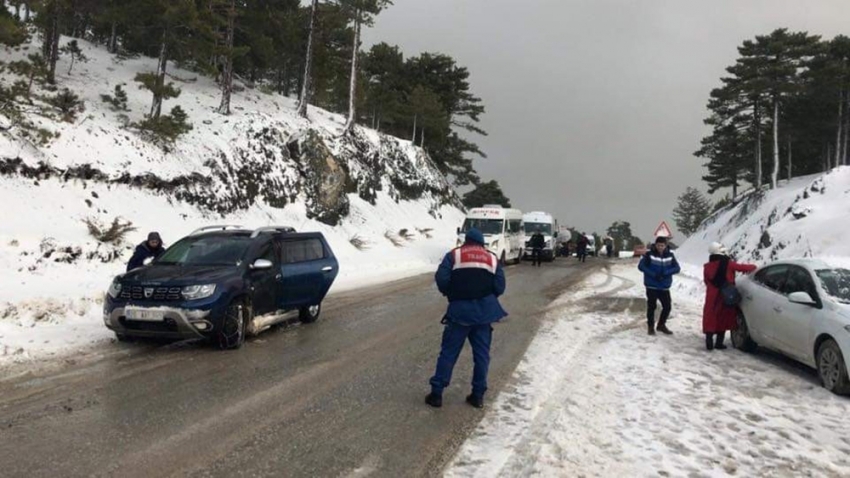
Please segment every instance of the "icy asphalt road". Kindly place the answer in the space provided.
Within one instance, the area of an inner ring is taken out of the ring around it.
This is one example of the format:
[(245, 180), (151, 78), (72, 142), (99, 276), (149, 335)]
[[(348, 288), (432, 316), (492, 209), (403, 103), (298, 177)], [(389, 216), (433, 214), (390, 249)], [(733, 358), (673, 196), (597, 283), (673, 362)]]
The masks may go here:
[[(0, 381), (0, 475), (9, 477), (132, 476), (437, 476), (484, 414), (464, 403), (471, 374), (471, 356), (466, 346), (440, 410), (429, 409), (423, 401), (434, 366), (442, 327), (438, 321), (446, 305), (434, 286), (430, 274), (372, 288), (343, 293), (329, 299), (317, 324), (276, 328), (248, 341), (241, 350), (220, 352), (193, 342), (166, 345), (146, 343), (111, 344), (108, 350), (49, 371), (36, 372)], [(602, 263), (591, 258), (585, 265), (562, 259), (538, 269), (526, 263), (508, 268), (508, 291), (503, 303), (511, 316), (495, 328), (489, 399), (505, 385), (543, 319), (538, 311)]]

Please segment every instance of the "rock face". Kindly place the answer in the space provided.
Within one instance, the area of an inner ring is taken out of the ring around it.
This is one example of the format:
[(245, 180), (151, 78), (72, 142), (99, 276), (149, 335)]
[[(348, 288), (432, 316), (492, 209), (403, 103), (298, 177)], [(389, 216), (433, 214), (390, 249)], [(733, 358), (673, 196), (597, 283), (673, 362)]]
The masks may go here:
[(288, 125), (258, 114), (233, 125), (234, 139), (224, 147), (204, 149), (196, 160), (202, 167), (186, 167), (164, 174), (154, 171), (132, 174), (125, 170), (103, 170), (91, 164), (78, 164), (65, 168), (54, 166), (44, 159), (35, 163), (17, 158), (0, 158), (0, 175), (22, 176), (38, 180), (53, 177), (123, 185), (143, 189), (184, 201), (214, 213), (225, 214), (249, 208), (258, 201), (278, 209), (295, 202), (305, 203), (308, 217), (335, 226), (349, 214), (351, 193), (374, 205), (379, 193), (384, 192), (395, 201), (425, 200), (434, 216), (442, 205), (463, 206), (449, 183), (426, 153), (403, 140), (360, 129), (346, 136), (335, 136), (319, 127), (290, 132)]
[(322, 222), (333, 225), (348, 214), (350, 204), (346, 192), (346, 186), (351, 181), (346, 165), (336, 159), (333, 154), (319, 134), (314, 130), (308, 130), (303, 136), (296, 138), (288, 144), (288, 150), (293, 159), (297, 162), (302, 179), (302, 185), (307, 207), (308, 218), (315, 218)]

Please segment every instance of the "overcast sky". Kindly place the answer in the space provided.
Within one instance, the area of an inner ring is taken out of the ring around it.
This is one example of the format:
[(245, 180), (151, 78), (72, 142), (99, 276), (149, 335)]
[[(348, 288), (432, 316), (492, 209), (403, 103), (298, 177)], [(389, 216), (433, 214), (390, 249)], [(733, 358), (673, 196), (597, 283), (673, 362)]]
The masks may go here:
[(408, 57), (424, 51), (446, 52), (471, 71), (472, 91), (483, 99), (487, 111), (481, 123), (490, 136), (475, 138), (489, 156), (474, 164), (484, 180), (497, 179), (515, 206), (523, 210), (552, 211), (561, 222), (583, 230), (603, 232), (614, 220), (630, 220), (635, 234), (647, 240), (660, 220), (670, 221), (676, 197), (689, 185), (703, 189), (701, 161), (692, 156), (706, 132), (702, 122), (709, 92), (737, 56), (736, 48), (744, 40), (783, 26), (830, 38), (839, 33), (850, 34), (850, 0), (394, 0), (395, 4), (379, 16), (374, 27), (364, 31), (364, 48), (380, 40), (399, 45)]

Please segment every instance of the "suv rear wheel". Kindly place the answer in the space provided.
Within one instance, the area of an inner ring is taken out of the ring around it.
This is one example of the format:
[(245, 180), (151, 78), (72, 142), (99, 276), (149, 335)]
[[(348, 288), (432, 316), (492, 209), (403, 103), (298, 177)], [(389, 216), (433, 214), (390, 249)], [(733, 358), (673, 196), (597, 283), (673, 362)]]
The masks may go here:
[(818, 374), (822, 384), (827, 390), (840, 395), (846, 395), (850, 394), (850, 380), (843, 356), (839, 347), (835, 341), (831, 339), (827, 339), (819, 347), (817, 353), (817, 360)]
[(299, 309), (299, 318), (300, 322), (305, 323), (313, 323), (318, 319), (321, 312), (321, 304), (317, 304)]
[(241, 347), (244, 342), (247, 331), (247, 327), (251, 320), (250, 313), (251, 308), (243, 300), (234, 300), (227, 308), (225, 312), (221, 327), (216, 333), (217, 345), (221, 350), (236, 349)]

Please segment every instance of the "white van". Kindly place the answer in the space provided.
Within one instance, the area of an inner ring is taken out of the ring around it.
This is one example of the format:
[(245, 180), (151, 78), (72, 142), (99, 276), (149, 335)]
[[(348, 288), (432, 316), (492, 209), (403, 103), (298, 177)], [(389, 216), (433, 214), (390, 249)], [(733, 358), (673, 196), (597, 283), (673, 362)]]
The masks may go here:
[(547, 260), (551, 261), (555, 259), (558, 235), (559, 230), (557, 221), (552, 214), (546, 212), (536, 211), (523, 214), (524, 229), (526, 238), (524, 257), (531, 257), (533, 251), (530, 245), (530, 237), (539, 229), (544, 237), (545, 243), (543, 251), (543, 257)]
[(498, 205), (488, 205), (483, 207), (470, 209), (462, 227), (458, 229), (458, 246), (465, 241), (465, 232), (472, 228), (476, 228), (484, 234), (487, 249), (497, 255), (503, 264), (510, 262), (518, 263), (522, 257), (525, 241), (522, 221), (523, 217), (521, 210), (504, 208)]

